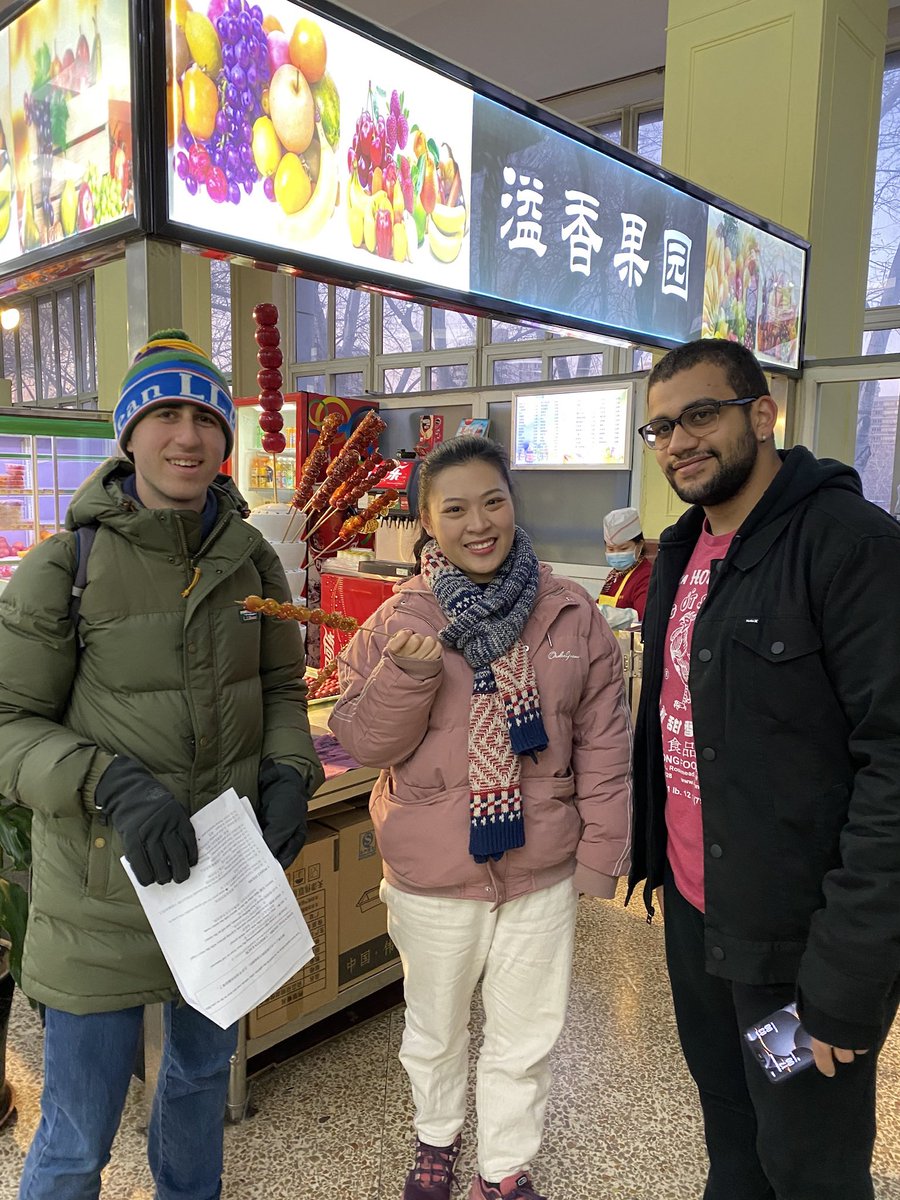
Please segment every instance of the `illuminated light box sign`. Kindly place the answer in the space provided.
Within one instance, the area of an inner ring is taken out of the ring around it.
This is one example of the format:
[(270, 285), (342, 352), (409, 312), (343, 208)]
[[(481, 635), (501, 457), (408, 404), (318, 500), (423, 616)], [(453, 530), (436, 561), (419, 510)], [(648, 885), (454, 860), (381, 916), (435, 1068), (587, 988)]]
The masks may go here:
[(475, 80), (469, 87), (429, 54), (365, 25), (331, 5), (304, 8), (288, 0), (201, 0), (192, 12), (172, 0), (166, 9), (168, 121), (172, 143), (166, 166), (166, 232), (214, 245), (240, 246), (257, 257), (354, 283), (370, 284), (473, 308), (666, 346), (704, 335), (737, 339), (773, 366), (799, 367), (807, 249), (801, 239), (713, 205), (700, 189), (602, 150), (602, 141), (528, 105)]
[(132, 173), (132, 120), (129, 33), (129, 5), (127, 0), (39, 0), (0, 31), (0, 273), (28, 268), (43, 257), (72, 253), (100, 228), (133, 216), (135, 203)]
[(511, 465), (515, 469), (629, 469), (631, 462), (630, 410), (632, 399), (632, 384), (618, 386), (557, 391), (549, 393), (519, 392), (513, 395)]

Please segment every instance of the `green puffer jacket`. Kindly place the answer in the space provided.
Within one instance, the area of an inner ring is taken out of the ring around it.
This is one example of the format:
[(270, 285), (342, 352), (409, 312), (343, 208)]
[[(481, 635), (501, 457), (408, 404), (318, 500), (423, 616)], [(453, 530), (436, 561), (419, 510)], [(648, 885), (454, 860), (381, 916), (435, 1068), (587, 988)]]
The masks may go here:
[[(139, 759), (193, 814), (231, 785), (256, 805), (258, 764), (266, 756), (297, 768), (313, 792), (324, 778), (309, 735), (302, 645), (297, 624), (260, 618), (245, 620), (237, 601), (253, 593), (289, 600), (283, 568), (270, 545), (242, 519), (244, 503), (225, 476), (212, 485), (220, 509), (212, 532), (200, 546), (200, 513), (139, 507), (121, 488), (132, 464), (110, 459), (76, 493), (67, 518), (68, 529), (95, 521), (99, 526), (88, 564), (88, 579), (81, 606), (83, 649), (78, 649), (69, 612), (77, 543), (73, 532), (59, 533), (28, 553), (0, 598), (0, 794), (33, 810), (33, 886), (30, 918), (24, 951), (23, 988), (31, 998), (76, 1015), (173, 999), (178, 992), (121, 864), (122, 842), (93, 809), (94, 788), (116, 752)], [(200, 575), (186, 599), (182, 595), (197, 565)]]

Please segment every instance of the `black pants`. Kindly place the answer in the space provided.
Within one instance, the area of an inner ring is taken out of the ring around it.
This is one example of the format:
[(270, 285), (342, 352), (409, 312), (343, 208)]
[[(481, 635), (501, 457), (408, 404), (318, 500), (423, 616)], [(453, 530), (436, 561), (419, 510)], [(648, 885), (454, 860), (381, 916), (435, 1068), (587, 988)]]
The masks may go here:
[(873, 1050), (849, 1064), (836, 1064), (836, 1077), (826, 1078), (814, 1066), (779, 1084), (770, 1083), (747, 1049), (741, 1036), (744, 1029), (794, 999), (794, 982), (777, 985), (750, 985), (735, 983), (707, 974), (704, 967), (704, 916), (679, 894), (669, 873), (666, 880), (664, 921), (667, 958), (679, 1035), (686, 1062), (699, 1090), (710, 1165), (704, 1200), (873, 1200), (870, 1166), (875, 1134), (875, 1084), (877, 1053)]

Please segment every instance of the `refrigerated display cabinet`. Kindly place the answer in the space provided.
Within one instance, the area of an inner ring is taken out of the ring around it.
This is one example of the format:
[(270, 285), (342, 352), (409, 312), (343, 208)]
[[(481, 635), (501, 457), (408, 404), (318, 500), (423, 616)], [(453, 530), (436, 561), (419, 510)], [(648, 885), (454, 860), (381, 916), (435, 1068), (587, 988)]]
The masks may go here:
[(39, 541), (61, 530), (73, 495), (90, 474), (106, 459), (117, 453), (112, 423), (106, 419), (85, 417), (82, 413), (68, 417), (57, 410), (45, 417), (34, 412), (0, 414), (0, 585), (10, 578), (22, 555)]

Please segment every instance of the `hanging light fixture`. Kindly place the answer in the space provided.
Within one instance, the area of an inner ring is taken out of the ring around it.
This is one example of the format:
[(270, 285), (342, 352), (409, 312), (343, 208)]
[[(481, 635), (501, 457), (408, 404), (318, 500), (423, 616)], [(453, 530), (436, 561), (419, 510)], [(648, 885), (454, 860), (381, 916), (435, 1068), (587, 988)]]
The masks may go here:
[(0, 309), (0, 326), (4, 330), (8, 332), (14, 331), (18, 326), (20, 322), (20, 309), (13, 307), (4, 307)]

